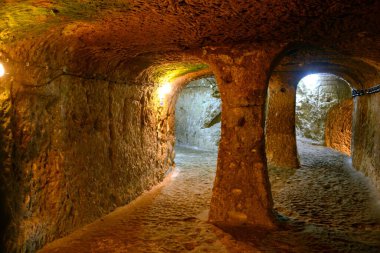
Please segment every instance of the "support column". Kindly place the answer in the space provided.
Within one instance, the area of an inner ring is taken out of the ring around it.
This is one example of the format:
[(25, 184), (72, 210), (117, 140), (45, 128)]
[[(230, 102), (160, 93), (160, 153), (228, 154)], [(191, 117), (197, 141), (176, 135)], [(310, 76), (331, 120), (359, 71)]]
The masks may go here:
[(222, 131), (219, 149), (217, 169), (210, 209), (209, 220), (214, 223), (226, 225), (236, 225), (247, 224), (267, 228), (275, 228), (275, 218), (272, 210), (273, 204), (267, 170), (264, 133), (265, 119), (265, 103), (267, 91), (267, 85), (271, 62), (278, 51), (270, 51), (257, 49), (253, 50), (231, 49), (214, 49), (205, 49), (203, 53), (214, 73), (218, 83), (222, 101)]
[(296, 92), (297, 84), (300, 78), (293, 73), (289, 72), (287, 73), (274, 73), (271, 77), (269, 83), (267, 107), (266, 136), (266, 149), (268, 164), (272, 166), (284, 168), (299, 168), (299, 162), (297, 150), (295, 124), (295, 114)]

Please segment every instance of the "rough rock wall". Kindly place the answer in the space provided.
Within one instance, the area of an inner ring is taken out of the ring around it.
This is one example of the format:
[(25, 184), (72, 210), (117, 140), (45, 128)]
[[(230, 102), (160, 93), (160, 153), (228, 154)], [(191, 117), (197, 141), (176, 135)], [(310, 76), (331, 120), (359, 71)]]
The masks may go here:
[(181, 92), (176, 105), (176, 144), (194, 146), (201, 149), (210, 150), (217, 150), (218, 148), (220, 138), (221, 112), (221, 102), (217, 88), (216, 83), (214, 78), (205, 78), (190, 82)]
[[(1, 161), (6, 168), (1, 171), (2, 199), (4, 207), (3, 213), (11, 214), (10, 223), (6, 233), (5, 241), (6, 252), (33, 252), (48, 242), (64, 235), (74, 229), (92, 221), (97, 218), (130, 201), (162, 179), (164, 174), (173, 163), (171, 156), (173, 140), (166, 135), (166, 119), (159, 114), (153, 94), (153, 88), (145, 88), (140, 85), (115, 84), (104, 81), (87, 80), (74, 77), (64, 76), (47, 85), (37, 88), (13, 88), (11, 116), (10, 117), (6, 98), (1, 101), (2, 128), (1, 143), (8, 143), (2, 147)], [(7, 164), (7, 144), (13, 145), (12, 164)], [(9, 117), (12, 123), (10, 132), (8, 124)]]
[(24, 38), (32, 44), (37, 45), (36, 40), (44, 38), (43, 45), (51, 47), (54, 41), (61, 43), (57, 48), (64, 48), (69, 44), (78, 44), (82, 51), (85, 47), (103, 49), (104, 54), (100, 54), (99, 50), (88, 50), (88, 54), (93, 54), (99, 61), (109, 63), (104, 57), (112, 53), (112, 62), (116, 58), (121, 59), (150, 52), (157, 52), (181, 50), (189, 48), (200, 48), (204, 46), (227, 45), (244, 42), (251, 44), (261, 44), (267, 46), (269, 40), (281, 44), (298, 41), (312, 44), (322, 48), (338, 48), (351, 55), (364, 56), (377, 61), (380, 55), (378, 44), (378, 18), (379, 2), (372, 0), (354, 0), (350, 1), (336, 0), (327, 1), (321, 0), (244, 1), (198, 0), (175, 1), (171, 0), (127, 0), (107, 1), (103, 0), (39, 1), (30, 0), (20, 1), (0, 1), (0, 39), (6, 43), (18, 41)]
[(327, 113), (333, 106), (351, 97), (351, 90), (345, 81), (334, 75), (326, 74), (320, 74), (313, 85), (311, 86), (305, 81), (307, 77), (301, 80), (297, 87), (296, 108), (296, 125), (297, 135), (314, 140), (321, 144), (324, 144), (325, 134), (325, 124)]
[(335, 149), (344, 153), (350, 156), (351, 154), (352, 125), (353, 103), (353, 99), (348, 99), (332, 107), (329, 111), (326, 118), (325, 131), (325, 138), (326, 146)]
[(276, 226), (267, 168), (264, 131), (265, 125), (265, 114), (267, 87), (272, 61), (283, 48), (274, 46), (265, 48), (246, 47), (204, 48), (203, 56), (215, 75), (220, 91), (222, 102), (222, 134), (218, 152), (218, 162), (210, 208), (209, 221), (219, 224), (230, 225), (238, 225), (247, 224), (272, 230)]
[[(12, 180), (15, 176), (19, 176), (12, 168), (12, 162), (11, 158), (12, 154), (12, 141), (11, 118), (11, 101), (9, 89), (7, 89), (3, 86), (0, 86), (0, 169), (0, 218), (0, 239), (3, 239), (6, 233), (6, 229), (11, 221), (12, 211), (18, 207), (18, 192), (10, 189), (17, 189), (17, 185)], [(5, 246), (2, 240), (0, 243), (0, 252), (6, 252)], [(9, 182), (6, 185), (5, 182)]]
[(355, 98), (354, 105), (353, 135), (352, 152), (353, 164), (355, 168), (361, 171), (370, 178), (380, 192), (380, 128), (379, 130), (380, 122), (380, 93), (373, 94)]
[(266, 113), (266, 127), (265, 125), (266, 149), (267, 161), (270, 166), (285, 168), (297, 168), (299, 165), (295, 129), (295, 104), (296, 92), (295, 88), (298, 80), (297, 76), (293, 76), (288, 74), (279, 74), (277, 73), (272, 75), (269, 82)]

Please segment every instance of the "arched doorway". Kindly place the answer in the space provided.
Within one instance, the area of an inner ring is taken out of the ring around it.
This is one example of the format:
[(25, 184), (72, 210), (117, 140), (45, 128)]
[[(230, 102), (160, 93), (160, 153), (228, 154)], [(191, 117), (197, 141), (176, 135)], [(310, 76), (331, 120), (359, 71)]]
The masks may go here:
[(178, 98), (176, 105), (176, 119), (175, 123), (176, 145), (179, 146), (185, 146), (197, 149), (212, 151), (216, 152), (217, 151), (220, 139), (221, 111), (221, 102), (219, 92), (214, 78), (210, 77), (192, 81), (183, 88)]
[(296, 128), (297, 138), (319, 145), (327, 145), (345, 153), (350, 155), (352, 120), (352, 111), (353, 107), (351, 89), (348, 82), (342, 78), (333, 74), (325, 73), (311, 74), (304, 77), (300, 80), (297, 86), (296, 99)]
[[(277, 73), (271, 78), (267, 108), (267, 127), (266, 131), (269, 174), (271, 183), (275, 210), (281, 215), (293, 220), (327, 229), (336, 228), (344, 230), (353, 229), (357, 226), (366, 226), (366, 220), (376, 221), (378, 208), (375, 203), (372, 186), (367, 183), (368, 179), (352, 167), (350, 154), (352, 134), (353, 102), (351, 90), (352, 85), (340, 76), (324, 72), (310, 75), (305, 74), (301, 75)], [(294, 153), (298, 157), (300, 166), (283, 166), (278, 162), (285, 161), (282, 157), (294, 157)], [(356, 201), (363, 204), (357, 206)], [(348, 220), (344, 217), (352, 217)], [(280, 156), (281, 160), (275, 157)]]
[(194, 80), (186, 84), (179, 92), (175, 105), (175, 162), (176, 166), (173, 174), (177, 184), (181, 186), (184, 197), (188, 204), (183, 206), (191, 205), (194, 212), (198, 212), (197, 217), (202, 220), (207, 221), (217, 165), (218, 149), (221, 133), (221, 101), (218, 88), (214, 77), (206, 77), (200, 79)]

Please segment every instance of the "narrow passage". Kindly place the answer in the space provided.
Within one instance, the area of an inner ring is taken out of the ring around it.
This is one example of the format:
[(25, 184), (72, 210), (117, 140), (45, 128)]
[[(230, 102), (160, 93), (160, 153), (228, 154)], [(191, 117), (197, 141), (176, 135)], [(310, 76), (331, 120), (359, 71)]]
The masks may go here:
[(176, 163), (177, 167), (173, 174), (161, 184), (126, 206), (118, 209), (112, 213), (64, 238), (53, 242), (39, 252), (108, 252), (134, 252), (185, 252), (189, 251), (200, 252), (228, 252), (218, 238), (226, 236), (206, 222), (207, 218), (207, 210), (210, 202), (213, 180), (215, 175), (216, 161), (216, 152), (199, 151), (187, 148), (177, 147)]
[(270, 173), (276, 210), (282, 214), (282, 220), (288, 220), (275, 231), (258, 231), (250, 228), (228, 229), (231, 235), (207, 223), (207, 210), (209, 205), (216, 164), (216, 153), (177, 147), (177, 168), (173, 175), (161, 184), (129, 204), (57, 241), (47, 245), (39, 252), (137, 252), (213, 252), (217, 253), (232, 252), (380, 252), (380, 224), (379, 199), (364, 177), (350, 168), (347, 157), (342, 154), (323, 147), (314, 146), (304, 142), (299, 145), (302, 167), (296, 171), (285, 171), (277, 168), (271, 168)]

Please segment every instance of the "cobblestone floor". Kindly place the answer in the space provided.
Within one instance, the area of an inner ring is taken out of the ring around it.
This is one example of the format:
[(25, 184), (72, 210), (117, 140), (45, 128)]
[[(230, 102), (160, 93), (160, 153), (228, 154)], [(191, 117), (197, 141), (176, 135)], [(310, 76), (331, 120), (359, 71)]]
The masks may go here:
[(250, 227), (238, 228), (223, 228), (226, 232), (206, 222), (216, 164), (216, 153), (207, 152), (177, 147), (177, 168), (173, 175), (161, 184), (126, 206), (78, 230), (66, 237), (49, 244), (39, 252), (133, 252), (213, 252), (217, 253), (234, 252), (380, 252), (380, 217), (379, 198), (370, 187), (365, 177), (351, 169), (347, 157), (337, 152), (305, 143), (299, 143), (302, 167), (297, 170), (285, 170), (278, 168), (270, 168), (270, 175), (273, 186), (273, 194), (276, 210), (281, 214), (282, 224), (277, 231), (259, 231)]

